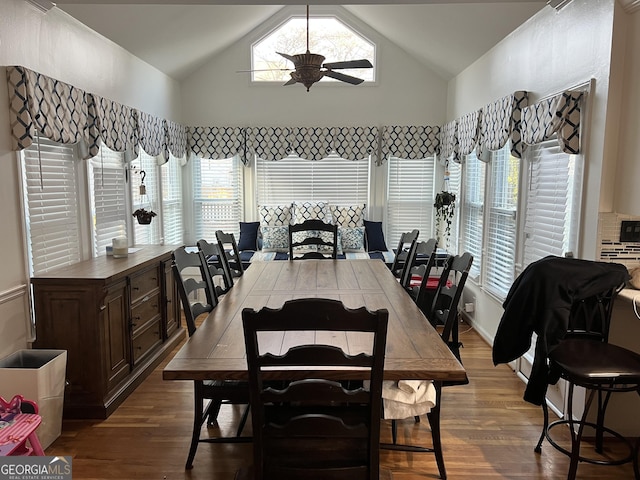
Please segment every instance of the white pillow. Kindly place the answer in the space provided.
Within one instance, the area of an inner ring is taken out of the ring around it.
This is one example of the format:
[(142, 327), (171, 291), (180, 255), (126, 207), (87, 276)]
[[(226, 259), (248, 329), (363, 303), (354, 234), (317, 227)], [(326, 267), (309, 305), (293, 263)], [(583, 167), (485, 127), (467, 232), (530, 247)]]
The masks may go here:
[(263, 205), (258, 206), (259, 219), (261, 227), (264, 226), (276, 226), (289, 225), (292, 219), (291, 206), (289, 205), (277, 205), (275, 206)]
[(365, 204), (355, 205), (343, 206), (331, 205), (329, 206), (332, 218), (334, 223), (342, 227), (346, 227), (350, 228), (359, 227), (364, 225), (364, 220)]
[(327, 207), (327, 203), (323, 201), (311, 201), (299, 202), (297, 201), (293, 203), (293, 224), (301, 223), (309, 219), (320, 219), (326, 223), (330, 223), (330, 213)]

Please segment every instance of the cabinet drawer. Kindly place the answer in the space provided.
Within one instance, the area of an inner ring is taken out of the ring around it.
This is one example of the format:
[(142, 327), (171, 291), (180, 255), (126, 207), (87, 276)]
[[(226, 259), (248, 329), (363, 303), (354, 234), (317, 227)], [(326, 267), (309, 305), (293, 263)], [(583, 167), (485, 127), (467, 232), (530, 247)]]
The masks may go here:
[(137, 335), (133, 339), (133, 357), (134, 365), (155, 347), (161, 343), (161, 333), (160, 322), (159, 319), (156, 321), (151, 323)]
[(159, 288), (160, 284), (159, 266), (152, 268), (130, 278), (131, 292), (131, 303), (134, 304), (138, 302), (141, 298)]
[(150, 320), (161, 315), (160, 292), (156, 292), (156, 293), (144, 296), (140, 301), (140, 302), (132, 306), (131, 315), (131, 328), (134, 333), (145, 326)]

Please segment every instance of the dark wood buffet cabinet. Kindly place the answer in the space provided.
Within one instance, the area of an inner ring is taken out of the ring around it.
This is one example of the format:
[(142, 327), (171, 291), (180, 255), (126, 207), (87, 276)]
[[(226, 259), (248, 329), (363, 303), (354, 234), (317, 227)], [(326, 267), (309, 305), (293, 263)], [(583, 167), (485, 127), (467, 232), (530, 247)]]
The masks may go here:
[(67, 349), (67, 361), (64, 418), (107, 418), (160, 362), (184, 337), (184, 329), (180, 327), (180, 304), (171, 269), (171, 253), (177, 246), (147, 245), (125, 258), (102, 256), (57, 269), (32, 278), (36, 324), (35, 348)]

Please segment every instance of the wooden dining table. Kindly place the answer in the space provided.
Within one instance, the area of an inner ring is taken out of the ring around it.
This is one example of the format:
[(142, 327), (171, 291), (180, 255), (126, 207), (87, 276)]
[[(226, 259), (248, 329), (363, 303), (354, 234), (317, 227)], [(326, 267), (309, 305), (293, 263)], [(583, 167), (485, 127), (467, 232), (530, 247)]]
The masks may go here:
[[(382, 260), (304, 260), (253, 262), (163, 370), (163, 380), (248, 380), (248, 376), (242, 322), (242, 309), (249, 308), (257, 310), (263, 307), (278, 308), (291, 299), (314, 297), (340, 300), (348, 308), (366, 307), (370, 310), (387, 309), (389, 313), (384, 372), (384, 380), (399, 380), (416, 379), (433, 381), (436, 389), (436, 403), (428, 415), (433, 441), (433, 447), (398, 444), (395, 437), (395, 423), (393, 443), (381, 443), (380, 448), (385, 449), (434, 453), (441, 478), (446, 478), (440, 431), (440, 417), (443, 383), (450, 384), (464, 383), (467, 379), (466, 371)], [(295, 332), (294, 337), (270, 338), (269, 352), (280, 355), (293, 345), (304, 343), (335, 344), (350, 354), (363, 352), (363, 341), (338, 335), (316, 335), (312, 332)], [(342, 380), (362, 379), (362, 371), (343, 370), (331, 371), (333, 379)], [(289, 380), (293, 377), (290, 369), (270, 370), (270, 380)]]
[[(467, 373), (408, 294), (399, 284), (386, 265), (380, 260), (307, 260), (254, 262), (198, 328), (163, 370), (163, 380), (248, 380), (241, 313), (244, 308), (260, 309), (265, 306), (276, 308), (291, 299), (313, 297), (341, 300), (346, 307), (355, 308), (363, 306), (371, 310), (388, 309), (389, 317), (384, 373), (384, 380), (421, 379), (452, 383), (465, 382)], [(358, 343), (336, 341), (350, 353), (357, 353)], [(276, 346), (274, 354), (282, 353), (290, 346), (284, 337)], [(273, 379), (286, 378), (286, 372), (272, 371)], [(344, 371), (344, 379), (353, 379), (354, 372)], [(321, 341), (313, 335), (304, 340), (308, 342)]]

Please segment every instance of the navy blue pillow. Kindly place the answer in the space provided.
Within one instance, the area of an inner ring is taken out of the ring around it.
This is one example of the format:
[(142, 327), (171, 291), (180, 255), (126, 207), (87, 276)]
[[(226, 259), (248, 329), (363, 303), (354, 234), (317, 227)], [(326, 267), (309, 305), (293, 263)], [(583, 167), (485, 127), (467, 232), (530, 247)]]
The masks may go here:
[(249, 250), (254, 251), (258, 250), (258, 234), (260, 223), (258, 222), (240, 222), (240, 237), (238, 245), (238, 248), (240, 251), (245, 250)]
[(366, 247), (367, 251), (388, 251), (387, 247), (385, 243), (384, 236), (382, 228), (382, 222), (376, 222), (372, 221), (364, 220), (365, 231)]

